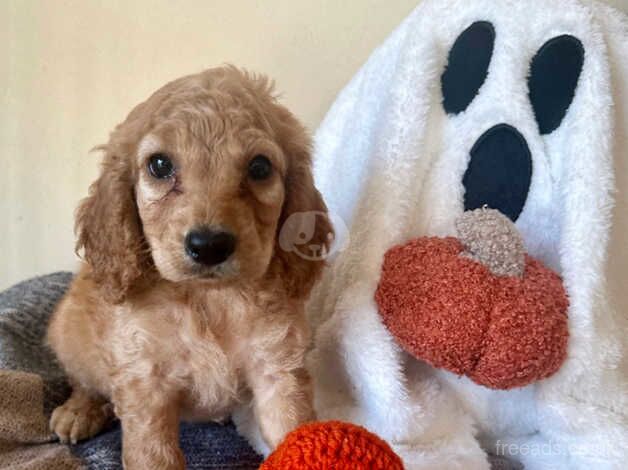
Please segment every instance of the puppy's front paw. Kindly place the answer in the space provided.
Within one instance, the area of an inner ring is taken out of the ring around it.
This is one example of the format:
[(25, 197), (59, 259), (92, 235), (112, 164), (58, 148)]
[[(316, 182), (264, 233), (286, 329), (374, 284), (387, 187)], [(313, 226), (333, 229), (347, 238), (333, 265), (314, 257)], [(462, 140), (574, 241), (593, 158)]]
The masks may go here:
[(113, 416), (112, 408), (110, 404), (99, 401), (84, 401), (77, 403), (70, 399), (63, 405), (56, 408), (52, 414), (50, 421), (50, 430), (56, 434), (62, 443), (70, 443), (75, 444), (80, 440), (86, 439), (97, 434)]

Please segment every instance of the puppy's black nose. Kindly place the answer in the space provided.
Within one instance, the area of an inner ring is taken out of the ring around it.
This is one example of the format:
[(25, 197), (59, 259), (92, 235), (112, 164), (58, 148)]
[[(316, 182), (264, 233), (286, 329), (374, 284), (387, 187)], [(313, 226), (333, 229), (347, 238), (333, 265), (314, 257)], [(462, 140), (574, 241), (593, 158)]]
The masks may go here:
[(215, 231), (205, 228), (190, 231), (185, 238), (185, 248), (187, 253), (194, 261), (207, 266), (211, 266), (219, 264), (223, 262), (235, 251), (236, 239), (234, 235), (225, 231)]

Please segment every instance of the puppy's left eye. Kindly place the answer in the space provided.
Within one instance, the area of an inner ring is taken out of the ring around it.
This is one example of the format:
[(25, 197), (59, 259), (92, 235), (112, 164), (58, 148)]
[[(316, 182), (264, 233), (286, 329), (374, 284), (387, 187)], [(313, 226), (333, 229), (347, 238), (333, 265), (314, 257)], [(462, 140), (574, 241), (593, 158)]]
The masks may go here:
[(248, 170), (248, 176), (253, 180), (257, 181), (267, 179), (271, 175), (272, 171), (272, 165), (269, 159), (265, 156), (260, 154), (253, 157), (249, 163)]
[(174, 166), (171, 160), (167, 155), (161, 153), (157, 153), (150, 156), (148, 163), (148, 169), (152, 176), (158, 179), (164, 179), (168, 178), (174, 174)]

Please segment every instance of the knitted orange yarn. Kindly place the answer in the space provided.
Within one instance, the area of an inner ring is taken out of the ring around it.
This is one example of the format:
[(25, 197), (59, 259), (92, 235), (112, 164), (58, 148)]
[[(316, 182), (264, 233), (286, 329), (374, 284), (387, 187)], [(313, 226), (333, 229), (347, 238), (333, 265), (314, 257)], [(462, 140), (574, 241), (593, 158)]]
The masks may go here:
[(392, 450), (388, 444), (362, 427), (347, 423), (331, 421), (330, 422), (312, 423), (304, 425), (291, 432), (261, 466), (259, 470), (393, 470), (403, 470), (402, 461)]

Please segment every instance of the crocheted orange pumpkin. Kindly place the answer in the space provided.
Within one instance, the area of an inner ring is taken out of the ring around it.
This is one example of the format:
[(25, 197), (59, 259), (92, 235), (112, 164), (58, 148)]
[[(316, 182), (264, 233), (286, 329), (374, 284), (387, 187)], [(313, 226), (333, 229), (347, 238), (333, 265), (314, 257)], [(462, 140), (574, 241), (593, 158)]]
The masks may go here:
[(388, 444), (362, 427), (352, 424), (334, 421), (305, 424), (291, 432), (261, 466), (259, 470), (403, 470), (402, 460), (392, 450)]
[(392, 248), (386, 253), (379, 285), (375, 296), (384, 324), (402, 347), (417, 358), (460, 375), (466, 375), (477, 383), (496, 389), (519, 387), (547, 377), (557, 371), (565, 359), (568, 339), (567, 312), (568, 302), (561, 278), (541, 263), (525, 254), (522, 239), (509, 219), (494, 210), (480, 209), (465, 214), (457, 223), (459, 238), (423, 237)]

